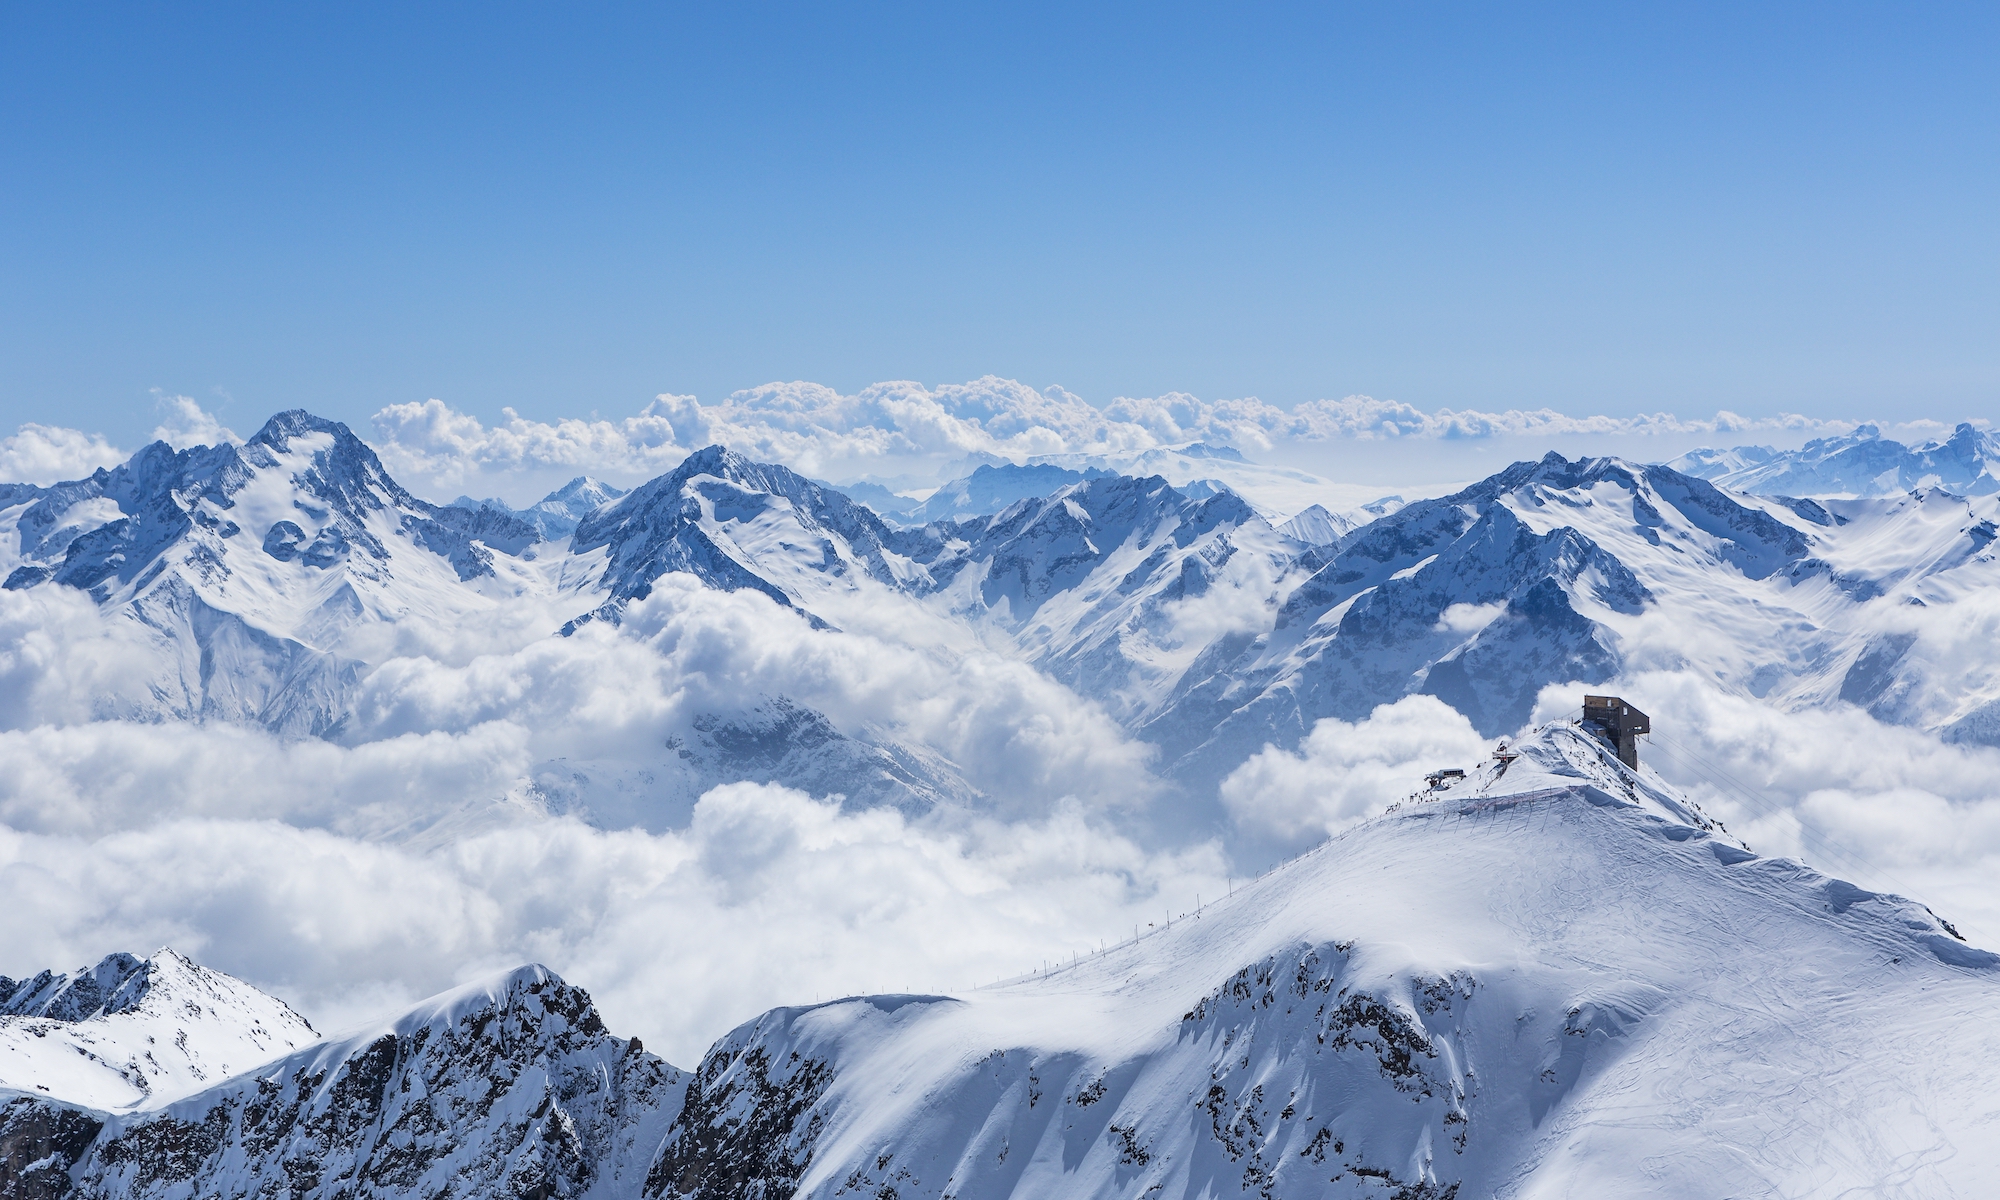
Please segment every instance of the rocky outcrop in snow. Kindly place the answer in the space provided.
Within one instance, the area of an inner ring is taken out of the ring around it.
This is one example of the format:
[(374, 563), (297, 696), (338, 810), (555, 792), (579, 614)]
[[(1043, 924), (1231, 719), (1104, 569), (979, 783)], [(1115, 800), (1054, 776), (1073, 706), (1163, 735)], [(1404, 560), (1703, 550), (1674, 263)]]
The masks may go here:
[[(497, 1197), (620, 1197), (637, 1195), (654, 1152), (680, 1107), (685, 1076), (637, 1044), (608, 1034), (587, 995), (539, 967), (526, 967), (421, 1004), (386, 1025), (303, 1050), (168, 1105), (121, 1117), (20, 1098), (0, 1109), (0, 1195), (28, 1195), (30, 1187), (80, 1200), (185, 1197), (423, 1197), (427, 1200)], [(11, 1164), (38, 1150), (42, 1158), (16, 1167)]]

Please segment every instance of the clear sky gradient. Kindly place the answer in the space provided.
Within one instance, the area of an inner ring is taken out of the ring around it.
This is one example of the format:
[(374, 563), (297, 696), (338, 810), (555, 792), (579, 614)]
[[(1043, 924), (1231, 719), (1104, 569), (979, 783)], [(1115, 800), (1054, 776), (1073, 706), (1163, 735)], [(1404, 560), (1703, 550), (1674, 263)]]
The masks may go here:
[(663, 390), (718, 398), (768, 380), (955, 382), (993, 372), (1103, 400), (1175, 390), (1289, 403), (1354, 393), (1455, 407), (1967, 419), (2000, 408), (2000, 10), (1990, 5), (925, 5), (486, 5), (5, 5), (0, 18), (0, 432), (30, 420), (94, 428), (132, 445), (158, 418), (150, 388), (191, 394), (242, 430), (293, 404), (359, 423), (385, 403), (435, 398), (490, 419), (505, 404), (533, 417), (629, 413)]

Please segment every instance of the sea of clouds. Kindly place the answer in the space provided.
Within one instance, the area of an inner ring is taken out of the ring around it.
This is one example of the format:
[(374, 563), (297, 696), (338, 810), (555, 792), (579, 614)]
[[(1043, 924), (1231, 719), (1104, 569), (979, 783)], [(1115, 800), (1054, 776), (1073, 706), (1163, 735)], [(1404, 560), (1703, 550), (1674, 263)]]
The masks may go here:
[[(670, 577), (616, 629), (599, 624), (560, 639), (529, 618), (410, 627), (380, 653), (350, 728), (334, 741), (285, 741), (257, 729), (101, 720), (104, 699), (145, 674), (144, 634), (64, 588), (0, 593), (0, 906), (0, 970), (15, 975), (168, 944), (291, 999), (325, 1029), (368, 1018), (485, 971), (540, 960), (594, 993), (613, 1027), (688, 1065), (714, 1037), (766, 1008), (855, 992), (960, 989), (1062, 960), (1184, 912), (1270, 863), (1232, 858), (1238, 843), (1301, 849), (1375, 814), (1440, 765), (1468, 765), (1488, 747), (1460, 716), (1427, 696), (1402, 699), (1357, 722), (1321, 721), (1298, 748), (1267, 747), (1221, 785), (1226, 827), (1186, 820), (1152, 770), (1154, 755), (1085, 698), (916, 607), (858, 607), (819, 631), (753, 592), (724, 594)], [(804, 384), (758, 389), (711, 408), (670, 396), (627, 420), (483, 423), (434, 402), (383, 409), (371, 437), (393, 472), (449, 492), (533, 472), (652, 475), (709, 440), (825, 475), (913, 464), (1203, 440), (1249, 449), (1285, 438), (1466, 438), (1500, 419), (1553, 428), (1556, 414), (1411, 414), (1355, 399), (1283, 415), (1251, 401), (1206, 404), (1179, 396), (1093, 408), (1064, 393), (986, 379), (951, 390), (890, 383), (847, 397)], [(1759, 852), (1796, 855), (1865, 884), (1914, 894), (1987, 946), (2000, 945), (2000, 908), (1986, 883), (2000, 864), (2000, 750), (1952, 745), (1847, 708), (1785, 712), (1686, 670), (1648, 669), (1606, 686), (1639, 699), (1671, 740), (1647, 759)], [(827, 713), (844, 731), (877, 730), (955, 761), (990, 803), (917, 816), (754, 783), (717, 787), (672, 821), (610, 829), (537, 802), (535, 773), (559, 760), (646, 764), (696, 711), (779, 693)], [(72, 476), (122, 456), (98, 437), (31, 425), (0, 445), (0, 477), (30, 478), (26, 466)], [(158, 437), (180, 445), (235, 437), (193, 402), (169, 397)], [(1545, 691), (1542, 718), (1573, 709), (1580, 684)]]

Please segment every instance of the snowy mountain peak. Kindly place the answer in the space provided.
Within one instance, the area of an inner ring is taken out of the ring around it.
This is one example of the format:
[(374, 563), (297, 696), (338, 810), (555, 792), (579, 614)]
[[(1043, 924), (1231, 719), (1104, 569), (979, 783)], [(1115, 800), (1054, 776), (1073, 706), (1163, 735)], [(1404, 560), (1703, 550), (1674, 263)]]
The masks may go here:
[(1610, 746), (1575, 722), (1563, 721), (1538, 725), (1514, 740), (1502, 739), (1492, 755), (1467, 770), (1463, 777), (1442, 779), (1438, 785), (1416, 794), (1402, 804), (1482, 802), (1541, 795), (1560, 789), (1586, 789), (1594, 802), (1635, 807), (1668, 820), (1711, 833), (1720, 827), (1642, 760), (1636, 769), (1621, 763)]
[(0, 1068), (7, 1072), (0, 1085), (106, 1110), (159, 1105), (319, 1038), (308, 1022), (283, 1002), (239, 980), (208, 969), (164, 947), (148, 958), (115, 952), (93, 966), (66, 973), (44, 971), (24, 981), (0, 980)]
[(304, 409), (292, 409), (275, 414), (244, 444), (268, 446), (278, 454), (289, 453), (293, 439), (316, 434), (332, 436), (336, 444), (347, 442), (359, 444), (359, 440), (344, 423), (319, 417)]
[(1277, 527), (1280, 533), (1311, 546), (1330, 546), (1358, 527), (1358, 522), (1344, 515), (1333, 513), (1319, 504), (1315, 504), (1299, 512)]
[(503, 514), (532, 526), (543, 539), (553, 541), (570, 535), (581, 520), (606, 504), (625, 495), (627, 491), (587, 476), (578, 476), (526, 509), (515, 510), (498, 498), (476, 500), (468, 496), (460, 496), (451, 504), (454, 508)]
[(611, 599), (592, 616), (614, 618), (625, 602), (650, 595), (652, 583), (669, 571), (687, 571), (722, 591), (757, 590), (786, 607), (802, 608), (812, 593), (856, 572), (886, 582), (893, 576), (880, 552), (891, 531), (870, 508), (776, 464), (759, 463), (717, 444), (691, 453), (676, 469), (641, 486), (585, 518), (574, 531), (572, 550), (583, 553), (603, 548), (608, 556), (600, 583)]
[(626, 490), (582, 474), (546, 496), (537, 506), (558, 506), (573, 515), (580, 517), (610, 501), (623, 496)]
[[(128, 1115), (84, 1114), (80, 1133), (38, 1162), (19, 1163), (21, 1176), (61, 1173), (75, 1188), (48, 1193), (92, 1198), (183, 1197), (194, 1182), (202, 1195), (421, 1196), (436, 1198), (635, 1196), (654, 1152), (679, 1110), (685, 1075), (631, 1041), (607, 1033), (588, 995), (541, 967), (528, 965), (425, 1001), (384, 1023), (289, 1054), (163, 1107)], [(22, 1110), (18, 1101), (0, 1112), (0, 1139), (56, 1125), (61, 1112)], [(18, 1164), (0, 1161), (0, 1186)]]
[(0, 537), (0, 565), (7, 590), (63, 585), (85, 591), (102, 609), (131, 620), (139, 637), (157, 648), (154, 674), (122, 681), (93, 700), (100, 716), (248, 720), (291, 735), (320, 735), (339, 725), (382, 628), (415, 614), (437, 620), (493, 604), (479, 589), (517, 593), (525, 575), (510, 558), (542, 539), (537, 529), (509, 513), (440, 508), (410, 494), (390, 477), (373, 450), (341, 423), (294, 410), (276, 415), (246, 443), (176, 450), (158, 441), (112, 471), (14, 496), (12, 538)]

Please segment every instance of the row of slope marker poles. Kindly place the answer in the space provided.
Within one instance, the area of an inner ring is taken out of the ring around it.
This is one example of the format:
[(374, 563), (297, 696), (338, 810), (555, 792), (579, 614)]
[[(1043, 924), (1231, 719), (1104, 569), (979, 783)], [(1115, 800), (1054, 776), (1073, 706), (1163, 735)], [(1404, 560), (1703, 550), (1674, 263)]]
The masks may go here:
[[(1136, 945), (1147, 937), (1165, 932), (1178, 920), (1203, 916), (1205, 906), (1197, 892), (1194, 909), (1176, 918), (1169, 912), (1164, 924), (1141, 931), (1135, 925), (1133, 936), (1117, 943), (1101, 944), (1097, 950), (1086, 956), (1080, 955), (1069, 964), (1055, 963), (984, 984), (974, 984), (971, 990), (979, 990), (1050, 975), (1066, 966), (1074, 967), (1087, 958), (1102, 958), (1117, 950)], [(1327, 836), (1319, 842), (1295, 854), (1277, 860), (1244, 882), (1251, 883), (1257, 882), (1291, 863), (1320, 854), (1370, 821), (1365, 819)], [(1226, 881), (1226, 896), (1207, 902), (1216, 903), (1234, 899), (1234, 877)], [(1421, 791), (1407, 798), (1423, 795)]]

